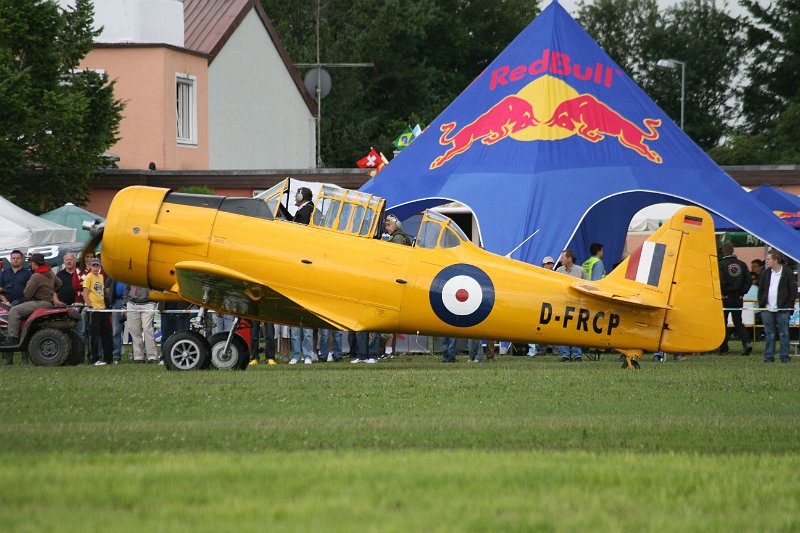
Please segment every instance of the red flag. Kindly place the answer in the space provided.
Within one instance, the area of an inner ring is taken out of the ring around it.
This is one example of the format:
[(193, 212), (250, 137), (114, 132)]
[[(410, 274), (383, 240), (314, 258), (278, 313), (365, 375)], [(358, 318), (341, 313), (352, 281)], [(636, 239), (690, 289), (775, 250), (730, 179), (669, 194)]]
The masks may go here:
[(356, 162), (357, 166), (361, 168), (376, 168), (381, 162), (381, 157), (379, 153), (373, 148), (371, 148), (370, 152), (364, 157)]
[(373, 177), (387, 165), (389, 161), (386, 158), (381, 151), (380, 156), (380, 160), (375, 168), (375, 169), (368, 173), (368, 176)]

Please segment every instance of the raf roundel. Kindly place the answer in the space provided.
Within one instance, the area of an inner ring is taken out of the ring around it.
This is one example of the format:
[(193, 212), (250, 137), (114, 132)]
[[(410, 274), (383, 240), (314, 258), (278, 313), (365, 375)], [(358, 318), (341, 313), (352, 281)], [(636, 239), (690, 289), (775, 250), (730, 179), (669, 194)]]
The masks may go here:
[(488, 317), (493, 307), (495, 299), (495, 293), (492, 281), (484, 271), (474, 266), (465, 264), (458, 264), (447, 267), (437, 274), (431, 285), (429, 296), (432, 309), (440, 319), (451, 326), (462, 327), (470, 327), (478, 324)]

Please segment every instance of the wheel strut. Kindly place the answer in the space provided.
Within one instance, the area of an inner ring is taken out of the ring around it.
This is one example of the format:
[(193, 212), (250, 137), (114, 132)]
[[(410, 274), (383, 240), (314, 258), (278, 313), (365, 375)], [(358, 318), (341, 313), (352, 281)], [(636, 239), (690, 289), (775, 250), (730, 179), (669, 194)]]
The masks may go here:
[(232, 338), (239, 326), (242, 317), (235, 316), (233, 324), (228, 334), (223, 350), (222, 354), (227, 354)]

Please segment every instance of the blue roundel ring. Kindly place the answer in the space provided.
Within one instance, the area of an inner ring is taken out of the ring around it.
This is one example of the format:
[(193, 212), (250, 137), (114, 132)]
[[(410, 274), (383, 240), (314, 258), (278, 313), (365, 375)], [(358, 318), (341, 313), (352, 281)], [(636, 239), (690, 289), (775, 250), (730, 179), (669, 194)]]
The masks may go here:
[(492, 281), (484, 271), (474, 266), (466, 264), (456, 264), (445, 268), (436, 275), (431, 284), (429, 295), (431, 307), (438, 318), (449, 325), (457, 327), (470, 327), (478, 324), (487, 318), (493, 309), (495, 298), (495, 291)]

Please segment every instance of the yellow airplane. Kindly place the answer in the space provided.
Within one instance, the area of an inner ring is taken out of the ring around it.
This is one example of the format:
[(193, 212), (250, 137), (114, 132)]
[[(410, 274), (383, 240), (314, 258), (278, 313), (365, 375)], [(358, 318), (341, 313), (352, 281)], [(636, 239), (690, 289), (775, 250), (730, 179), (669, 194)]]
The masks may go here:
[[(287, 221), (290, 181), (286, 179), (256, 199), (184, 194), (161, 188), (138, 186), (122, 189), (112, 202), (103, 232), (103, 266), (110, 277), (127, 283), (166, 291), (164, 298), (180, 298), (206, 308), (239, 317), (277, 323), (358, 331), (403, 333), (505, 340), (617, 350), (627, 357), (624, 366), (635, 367), (644, 351), (699, 352), (717, 349), (725, 333), (713, 225), (710, 215), (698, 207), (683, 208), (616, 269), (600, 281), (581, 280), (487, 252), (469, 242), (457, 225), (441, 214), (425, 211), (414, 246), (404, 246), (380, 240), (384, 199), (324, 184), (316, 196), (316, 210), (309, 226)], [(167, 366), (184, 370), (207, 367), (210, 347), (201, 335), (187, 331), (173, 335), (165, 345)]]

